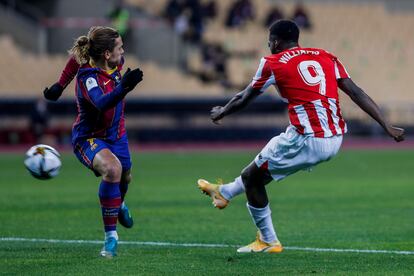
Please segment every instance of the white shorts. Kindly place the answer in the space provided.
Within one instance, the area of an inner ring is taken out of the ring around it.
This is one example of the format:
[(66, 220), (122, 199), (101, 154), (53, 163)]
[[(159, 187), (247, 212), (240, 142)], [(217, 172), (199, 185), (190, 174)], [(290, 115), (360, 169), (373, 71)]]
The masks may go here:
[(258, 167), (268, 169), (274, 180), (279, 181), (291, 174), (292, 174), (300, 170), (309, 170), (314, 166), (322, 162), (327, 161), (337, 154), (341, 146), (343, 137), (339, 135), (326, 138), (320, 138), (302, 135), (297, 132), (294, 127), (289, 126), (285, 132), (271, 139), (268, 143), (256, 157), (254, 161)]

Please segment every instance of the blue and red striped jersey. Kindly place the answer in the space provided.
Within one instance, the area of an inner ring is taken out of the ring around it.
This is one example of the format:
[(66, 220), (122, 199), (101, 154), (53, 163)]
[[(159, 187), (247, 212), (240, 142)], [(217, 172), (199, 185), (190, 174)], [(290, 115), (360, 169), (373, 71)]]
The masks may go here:
[(96, 138), (104, 139), (110, 141), (114, 141), (126, 134), (124, 115), (124, 108), (125, 104), (124, 99), (125, 94), (121, 86), (121, 76), (120, 71), (122, 70), (123, 58), (121, 64), (109, 72), (93, 66), (89, 64), (85, 64), (78, 69), (77, 77), (76, 90), (75, 88), (78, 115), (72, 129), (72, 143), (75, 144), (79, 139)]

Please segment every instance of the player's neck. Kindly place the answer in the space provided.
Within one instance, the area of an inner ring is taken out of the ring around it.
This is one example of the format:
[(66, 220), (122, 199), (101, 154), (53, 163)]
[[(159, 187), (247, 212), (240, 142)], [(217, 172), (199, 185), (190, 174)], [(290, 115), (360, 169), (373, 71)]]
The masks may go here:
[(294, 42), (287, 42), (283, 44), (284, 45), (281, 45), (280, 49), (281, 47), (282, 51), (293, 49), (299, 47), (298, 43)]
[(109, 66), (106, 60), (102, 61), (97, 61), (95, 62), (95, 66), (102, 69), (102, 70), (107, 71), (111, 70), (111, 68), (109, 68)]

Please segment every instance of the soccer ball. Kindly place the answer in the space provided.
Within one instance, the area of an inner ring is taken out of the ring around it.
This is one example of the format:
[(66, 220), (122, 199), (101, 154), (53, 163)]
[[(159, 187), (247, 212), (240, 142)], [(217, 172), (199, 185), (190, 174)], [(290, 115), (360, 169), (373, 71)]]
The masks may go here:
[(60, 154), (53, 147), (46, 145), (40, 144), (31, 147), (26, 153), (26, 158), (24, 164), (27, 169), (35, 178), (42, 179), (49, 179), (54, 177), (58, 175), (61, 165)]

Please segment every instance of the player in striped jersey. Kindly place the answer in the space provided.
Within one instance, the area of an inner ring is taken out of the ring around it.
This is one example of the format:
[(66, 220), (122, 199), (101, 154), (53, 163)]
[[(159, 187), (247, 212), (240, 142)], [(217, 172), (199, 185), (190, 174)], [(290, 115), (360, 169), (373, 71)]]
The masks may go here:
[[(62, 72), (58, 81), (49, 87), (46, 87), (43, 92), (44, 96), (47, 100), (53, 101), (57, 101), (62, 94), (64, 90), (76, 76), (79, 70), (81, 65), (77, 61), (74, 55), (70, 55)], [(123, 226), (127, 228), (132, 228), (134, 223), (129, 209), (124, 200), (131, 180), (130, 170), (125, 170), (122, 174), (120, 185), (121, 196), (122, 202), (121, 207), (119, 211), (118, 218), (118, 222)], [(121, 64), (124, 64), (124, 59), (125, 58), (121, 57)], [(119, 69), (122, 67), (120, 64)]]
[(124, 61), (123, 55), (124, 51), (122, 39), (117, 31), (111, 28), (99, 26), (90, 28), (87, 36), (78, 37), (70, 51), (71, 57), (62, 73), (60, 81), (45, 90), (44, 95), (48, 100), (57, 100), (69, 82), (76, 76), (76, 98), (78, 115), (72, 129), (72, 143), (75, 154), (82, 164), (93, 171), (96, 176), (102, 176), (98, 194), (100, 199), (105, 235), (104, 247), (100, 253), (103, 257), (111, 258), (116, 256), (118, 237), (116, 227), (118, 220), (123, 226), (130, 228), (134, 225), (128, 209), (124, 202), (131, 176), (131, 163), (124, 117), (125, 97), (143, 78), (143, 73), (139, 68), (132, 70), (128, 69), (121, 77), (121, 72)]
[[(121, 77), (120, 72), (124, 63), (124, 56), (120, 55), (119, 64), (110, 71), (102, 70), (94, 63), (90, 57), (87, 57), (88, 51), (84, 50), (85, 58), (84, 62), (80, 60), (79, 56), (75, 54), (73, 50), (82, 48), (75, 44), (74, 48), (71, 48), (70, 55), (58, 81), (49, 87), (46, 87), (43, 92), (45, 98), (51, 101), (57, 101), (62, 94), (64, 90), (78, 74), (78, 79), (84, 79), (92, 73), (96, 75), (100, 88), (104, 88), (106, 94), (113, 93), (111, 97), (103, 97), (97, 100), (101, 95), (101, 91), (91, 90), (85, 91), (85, 85), (78, 81), (77, 94), (80, 112), (79, 116), (74, 126), (73, 133), (73, 141), (75, 149), (75, 153), (81, 162), (89, 168), (93, 169), (97, 176), (103, 175), (93, 168), (94, 156), (101, 156), (98, 152), (107, 146), (110, 146), (112, 151), (121, 163), (122, 169), (121, 177), (119, 187), (121, 198), (121, 204), (118, 214), (118, 222), (123, 226), (127, 228), (132, 228), (134, 223), (128, 207), (125, 202), (125, 198), (131, 179), (130, 161), (127, 138), (124, 125), (123, 101), (117, 103), (115, 107), (105, 106), (106, 105), (112, 105), (117, 101), (122, 100), (122, 95), (125, 91), (121, 93), (112, 89), (114, 84), (119, 84)], [(95, 27), (95, 31), (90, 30), (90, 34), (94, 33), (98, 29), (105, 32), (113, 32), (109, 28)], [(100, 124), (87, 124), (92, 120), (98, 120)], [(109, 256), (111, 252), (102, 251), (101, 254)], [(139, 70), (133, 70), (140, 75), (142, 80), (142, 72)], [(106, 120), (112, 116), (115, 120), (114, 121)], [(109, 75), (115, 83), (108, 80)], [(125, 73), (121, 82), (125, 82)], [(91, 109), (88, 105), (97, 105)], [(95, 109), (103, 109), (97, 113)], [(94, 131), (100, 127), (100, 131)], [(103, 137), (105, 141), (98, 139)], [(88, 58), (90, 62), (86, 62)], [(108, 73), (106, 77), (104, 73)]]
[(381, 113), (378, 107), (370, 97), (352, 81), (344, 66), (337, 57), (322, 49), (300, 47), (298, 43), (299, 37), (299, 30), (294, 22), (287, 20), (281, 20), (272, 24), (269, 30), (269, 40), (268, 45), (272, 54), (261, 59), (256, 75), (246, 89), (237, 94), (224, 106), (215, 106), (211, 112), (211, 118), (214, 123), (218, 123), (223, 118), (243, 108), (255, 98), (263, 93), (269, 86), (274, 85), (283, 99), (288, 103), (288, 109), (290, 124), (285, 132), (273, 138), (269, 142), (256, 157), (253, 162), (244, 169), (239, 177), (233, 182), (223, 185), (212, 184), (202, 179), (198, 180), (198, 185), (201, 190), (212, 198), (214, 205), (220, 209), (225, 208), (233, 197), (245, 192), (247, 197), (247, 208), (258, 230), (256, 240), (252, 243), (237, 250), (241, 253), (250, 252), (259, 252), (280, 253), (283, 249), (272, 223), (271, 212), (265, 186), (273, 180), (278, 181), (300, 170), (307, 170), (322, 162), (327, 161), (336, 155), (340, 148), (343, 134), (347, 131), (346, 124), (341, 114), (338, 96), (338, 87), (348, 95), (360, 108), (366, 112), (381, 125), (387, 134), (399, 142), (404, 139), (404, 130), (390, 125)]

